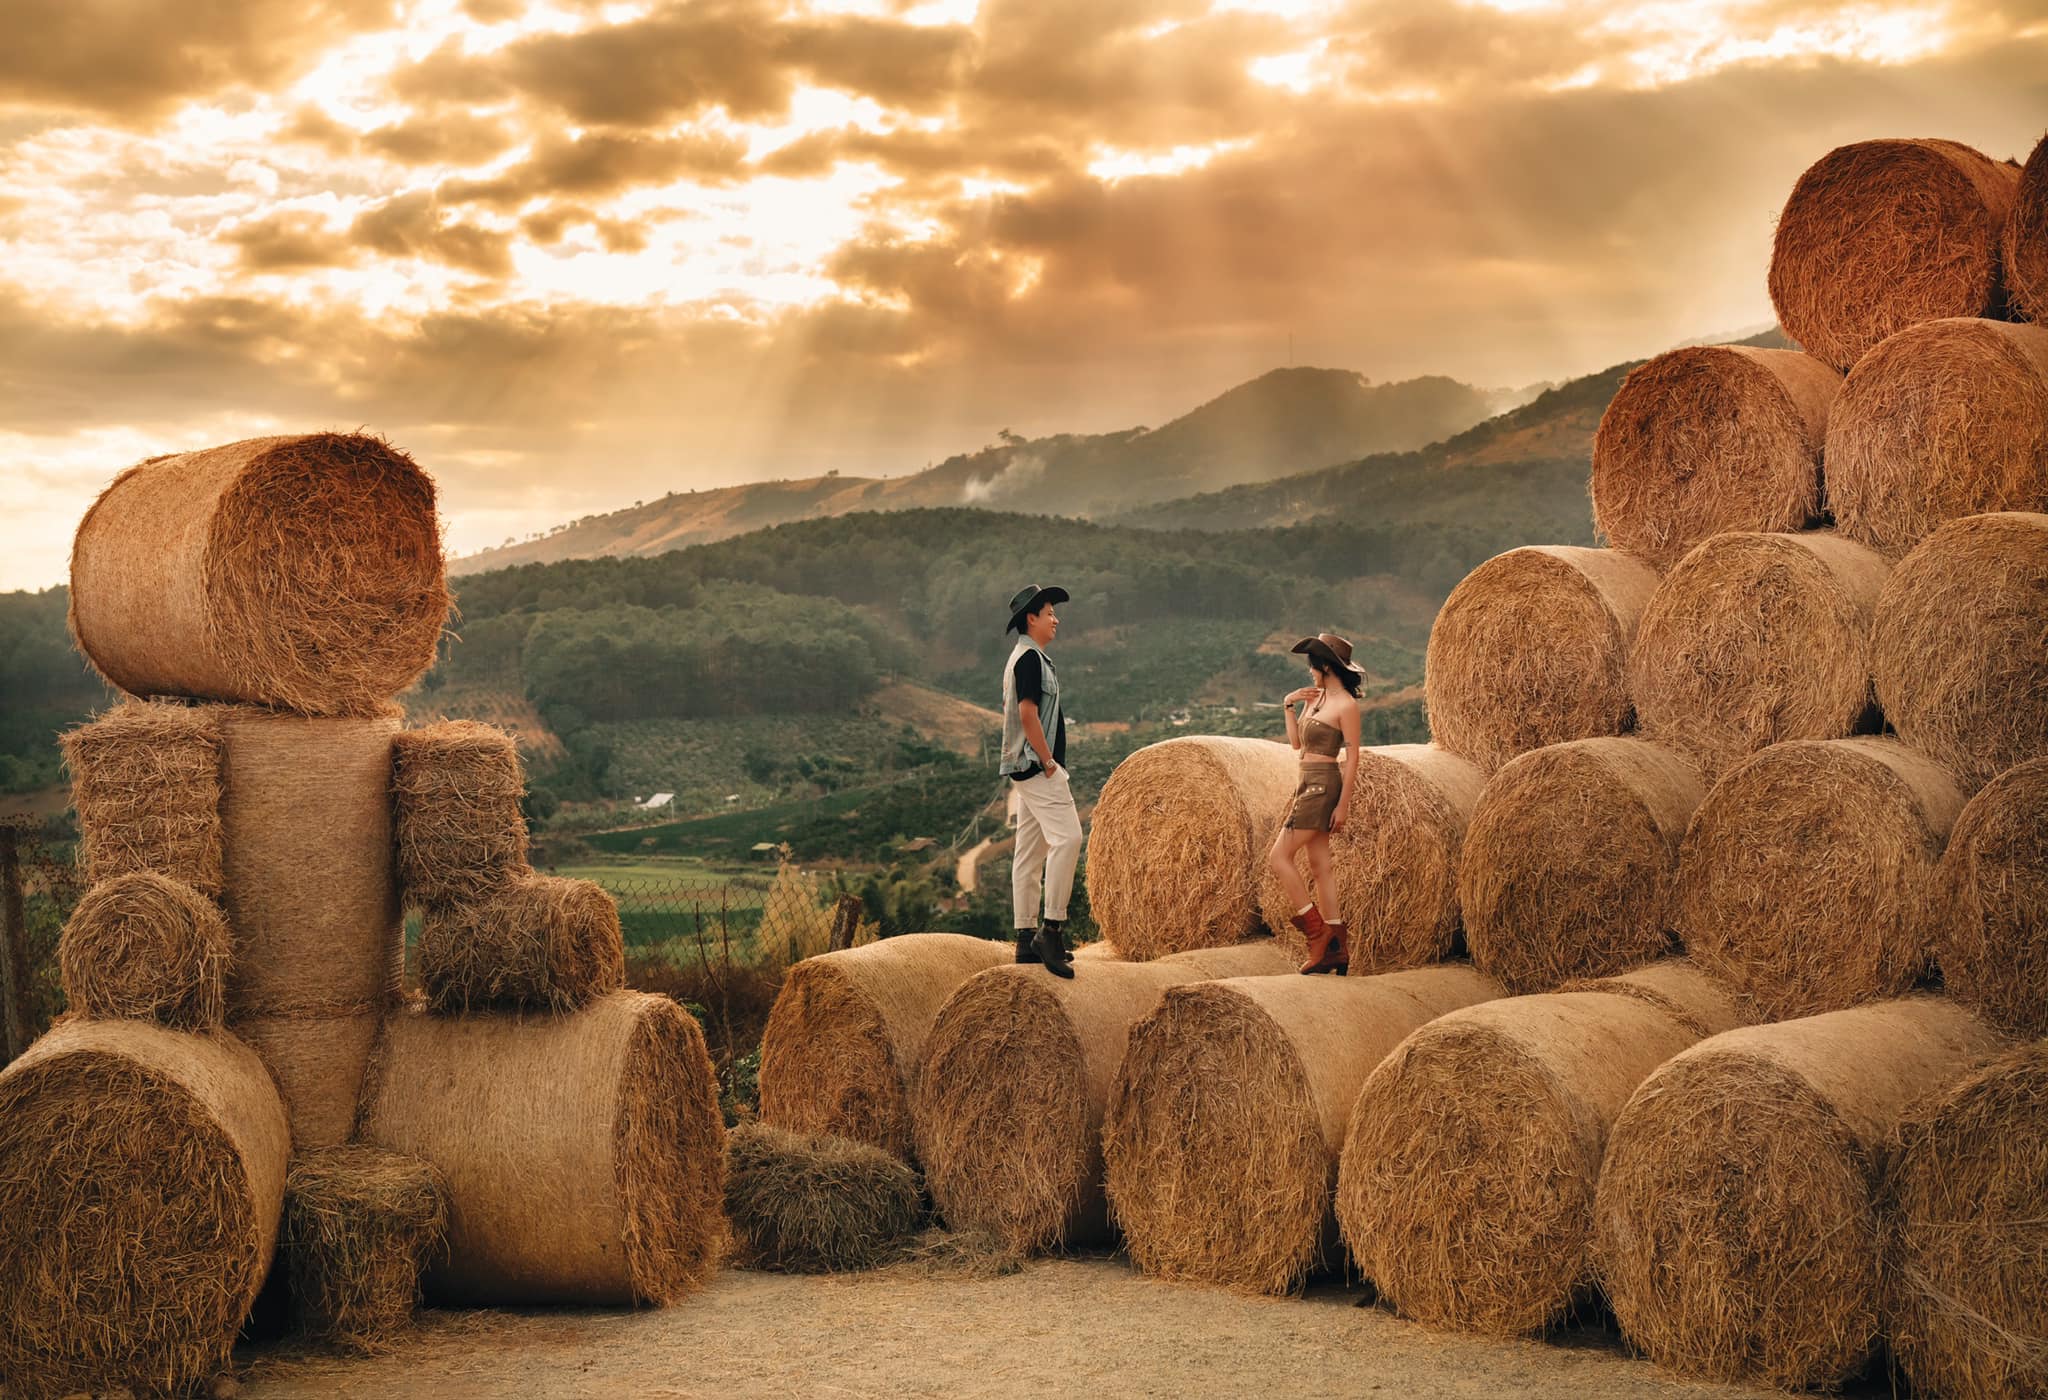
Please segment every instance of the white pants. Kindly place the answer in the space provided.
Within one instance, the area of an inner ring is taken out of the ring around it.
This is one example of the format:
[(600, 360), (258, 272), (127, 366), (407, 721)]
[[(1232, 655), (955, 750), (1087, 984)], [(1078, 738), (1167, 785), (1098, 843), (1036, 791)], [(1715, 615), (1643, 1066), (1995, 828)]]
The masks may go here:
[(1012, 869), (1014, 927), (1020, 929), (1037, 927), (1042, 887), (1045, 918), (1065, 920), (1082, 840), (1082, 827), (1070, 788), (1067, 771), (1062, 767), (1056, 776), (1043, 773), (1013, 784), (1020, 802)]

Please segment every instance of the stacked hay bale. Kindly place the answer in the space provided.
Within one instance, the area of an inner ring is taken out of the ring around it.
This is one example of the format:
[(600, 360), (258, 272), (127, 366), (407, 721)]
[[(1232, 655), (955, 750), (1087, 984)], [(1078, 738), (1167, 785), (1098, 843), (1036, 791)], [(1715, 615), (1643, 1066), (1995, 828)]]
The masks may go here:
[(1331, 1205), (1338, 1157), (1359, 1086), (1385, 1054), (1416, 1028), (1442, 1014), (1499, 996), (1499, 984), (1465, 966), (1443, 966), (1344, 979), (1252, 976), (1170, 987), (1154, 1010), (1133, 1025), (1103, 1123), (1107, 1194), (1132, 1260), (1143, 1272), (1264, 1293), (1287, 1293), (1334, 1253)]
[(1169, 986), (1221, 978), (1295, 973), (1293, 956), (1266, 940), (1241, 946), (1176, 954), (1147, 963), (1093, 958), (1075, 979), (1061, 981), (1030, 965), (996, 967), (966, 980), (942, 1005), (926, 1040), (913, 1110), (917, 1147), (937, 1208), (953, 1230), (987, 1230), (1021, 1253), (1091, 1243), (1107, 1238), (1109, 1221), (1102, 1177), (1102, 1125), (1130, 1027), (1156, 1005)]
[(898, 1158), (878, 1148), (829, 1134), (799, 1133), (762, 1124), (750, 1124), (734, 1130), (729, 1137), (724, 1207), (734, 1229), (734, 1260), (749, 1267), (787, 1272), (832, 1272), (870, 1269), (898, 1255), (924, 1222), (923, 1189), (916, 1172)]

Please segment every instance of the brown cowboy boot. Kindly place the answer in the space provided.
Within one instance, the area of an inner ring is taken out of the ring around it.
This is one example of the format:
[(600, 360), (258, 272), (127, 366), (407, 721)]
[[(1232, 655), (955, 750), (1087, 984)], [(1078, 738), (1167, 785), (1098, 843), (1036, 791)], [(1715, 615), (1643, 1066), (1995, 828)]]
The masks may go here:
[(1330, 926), (1326, 924), (1317, 908), (1312, 905), (1305, 913), (1292, 916), (1290, 921), (1305, 934), (1307, 947), (1306, 954), (1307, 960), (1299, 970), (1304, 975), (1326, 970), (1320, 965), (1325, 961), (1331, 935)]
[(1321, 956), (1302, 970), (1306, 973), (1333, 972), (1339, 976), (1348, 974), (1348, 941), (1346, 924), (1342, 921), (1332, 921), (1325, 924), (1328, 941)]

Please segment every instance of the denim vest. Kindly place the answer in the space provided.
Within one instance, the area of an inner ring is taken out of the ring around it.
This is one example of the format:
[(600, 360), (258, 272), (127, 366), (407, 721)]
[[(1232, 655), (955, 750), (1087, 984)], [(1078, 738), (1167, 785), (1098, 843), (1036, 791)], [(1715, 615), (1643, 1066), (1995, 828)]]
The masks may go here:
[(1037, 764), (1037, 756), (1028, 743), (1023, 726), (1020, 703), (1016, 692), (1015, 667), (1027, 650), (1036, 651), (1040, 657), (1043, 689), (1038, 706), (1041, 725), (1049, 750), (1057, 735), (1062, 713), (1058, 678), (1050, 658), (1036, 642), (1025, 636), (1020, 638), (1005, 665), (1003, 679), (1003, 739), (999, 771), (1004, 777), (1024, 772)]

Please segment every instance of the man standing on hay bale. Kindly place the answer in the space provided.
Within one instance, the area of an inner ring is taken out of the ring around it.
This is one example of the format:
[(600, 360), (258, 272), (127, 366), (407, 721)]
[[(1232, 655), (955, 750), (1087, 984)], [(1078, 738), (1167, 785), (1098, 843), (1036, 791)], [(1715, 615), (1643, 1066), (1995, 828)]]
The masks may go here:
[(1054, 605), (1069, 601), (1065, 589), (1032, 585), (1022, 588), (1010, 601), (1007, 631), (1020, 636), (1005, 666), (1003, 685), (1004, 729), (999, 771), (1011, 780), (1020, 802), (1012, 870), (1013, 908), (1017, 933), (1016, 962), (1041, 963), (1057, 977), (1072, 978), (1074, 973), (1063, 930), (1082, 838), (1082, 828), (1065, 768), (1065, 731), (1059, 679), (1046, 650), (1059, 628)]

